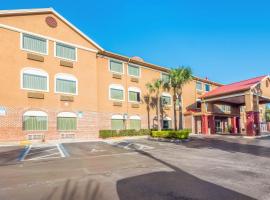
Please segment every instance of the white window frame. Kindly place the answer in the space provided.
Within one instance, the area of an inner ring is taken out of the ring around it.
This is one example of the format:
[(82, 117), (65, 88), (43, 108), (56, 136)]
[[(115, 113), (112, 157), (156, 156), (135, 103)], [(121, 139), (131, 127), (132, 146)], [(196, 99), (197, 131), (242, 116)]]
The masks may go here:
[[(77, 62), (78, 58), (77, 47), (74, 46), (64, 42), (60, 42), (56, 41), (54, 43), (54, 57), (59, 58), (59, 59), (73, 62)], [(65, 45), (72, 47), (76, 48), (75, 49), (75, 60), (66, 58), (59, 56), (56, 55), (56, 45), (57, 43)]]
[[(196, 91), (203, 91), (204, 84), (202, 84), (204, 83), (200, 81), (196, 81)], [(202, 86), (201, 89), (198, 89), (197, 87), (197, 83), (201, 83)]]
[(133, 115), (129, 117), (129, 120), (141, 120), (140, 116), (136, 115)]
[[(20, 73), (20, 88), (23, 90), (33, 91), (44, 92), (49, 92), (49, 74), (45, 71), (41, 69), (36, 68), (32, 68), (26, 67), (28, 68), (23, 68)], [(23, 86), (23, 75), (24, 73), (29, 74), (42, 76), (46, 76), (47, 78), (47, 90), (41, 90), (37, 89), (25, 88)]]
[(138, 92), (140, 95), (140, 100), (141, 100), (141, 92), (140, 88), (134, 87), (129, 87), (128, 90), (128, 102), (135, 103), (139, 103), (142, 101), (137, 101), (133, 101), (129, 99), (129, 94), (130, 90), (132, 92)]
[(162, 128), (165, 128), (163, 127), (164, 125), (164, 121), (169, 121), (170, 124), (168, 124), (172, 126), (168, 128), (170, 129), (173, 128), (172, 125), (172, 119), (170, 117), (166, 116), (167, 117), (163, 117), (162, 122)]
[(120, 120), (124, 120), (124, 119), (123, 115), (119, 114), (116, 114), (111, 116), (111, 121), (113, 119)]
[(201, 109), (201, 107), (198, 107), (198, 102), (202, 104), (202, 103), (201, 99), (196, 99), (196, 109)]
[(171, 101), (170, 100), (170, 104), (166, 104), (165, 106), (167, 106), (171, 107), (173, 103), (171, 102), (173, 101), (172, 96), (171, 94), (164, 92), (161, 94), (161, 99), (164, 95), (164, 97), (170, 97)]
[[(124, 62), (121, 61), (116, 59), (108, 59), (108, 69), (111, 73), (123, 75), (125, 74), (125, 69)], [(122, 70), (123, 68), (122, 73), (113, 71), (112, 71), (110, 67), (110, 62), (112, 61), (118, 62), (122, 63)]]
[[(169, 73), (163, 72), (161, 72), (160, 75), (160, 80), (162, 80), (163, 82), (162, 75), (164, 74), (169, 76)], [(169, 81), (170, 83), (170, 80)]]
[[(22, 33), (21, 31), (20, 36), (20, 49), (24, 51), (37, 54), (44, 55), (48, 55), (49, 53), (49, 44), (48, 39), (42, 37), (29, 33), (29, 34), (27, 33)], [(27, 35), (31, 35), (31, 36), (40, 38), (45, 40), (46, 42), (46, 53), (39, 52), (31, 50), (30, 50), (23, 48), (23, 36), (24, 34)]]
[[(57, 94), (61, 94), (74, 95), (72, 96), (78, 95), (78, 80), (74, 75), (63, 73), (59, 73), (55, 75), (54, 80), (54, 92)], [(75, 94), (73, 93), (60, 92), (56, 91), (56, 82), (57, 78), (59, 78), (65, 80), (75, 81), (76, 83), (76, 92)]]
[[(139, 78), (141, 77), (141, 67), (138, 65), (131, 63), (130, 62), (127, 66), (127, 72), (129, 76)], [(139, 76), (129, 74), (129, 65), (136, 67), (140, 68), (139, 69)]]
[(29, 111), (24, 112), (22, 121), (24, 124), (24, 118), (25, 116), (36, 117), (46, 117), (47, 119), (47, 127), (46, 125), (47, 129), (45, 130), (25, 130), (23, 131), (32, 132), (37, 132), (48, 131), (48, 127), (49, 129), (48, 125), (49, 121), (48, 118), (48, 114), (46, 112), (42, 111), (29, 110)]
[[(211, 90), (211, 85), (207, 83), (206, 84), (205, 82), (204, 87), (205, 92), (210, 92)], [(208, 85), (209, 87), (209, 91), (206, 90), (206, 86)]]
[[(76, 113), (72, 112), (60, 112), (58, 113), (56, 118), (61, 117), (72, 118), (76, 118), (76, 123), (77, 125), (76, 130), (68, 130), (70, 131), (62, 130), (58, 130), (58, 128), (57, 126), (57, 131), (61, 132), (62, 135), (62, 132), (73, 132), (77, 131), (78, 127), (78, 117)], [(57, 122), (58, 123), (58, 119)], [(58, 124), (56, 125), (58, 126)]]
[[(119, 84), (110, 84), (109, 87), (109, 100), (113, 101), (117, 101), (121, 102), (125, 101), (125, 90), (123, 86)], [(116, 99), (111, 98), (111, 89), (113, 89), (122, 90), (123, 92), (123, 99), (122, 100)]]

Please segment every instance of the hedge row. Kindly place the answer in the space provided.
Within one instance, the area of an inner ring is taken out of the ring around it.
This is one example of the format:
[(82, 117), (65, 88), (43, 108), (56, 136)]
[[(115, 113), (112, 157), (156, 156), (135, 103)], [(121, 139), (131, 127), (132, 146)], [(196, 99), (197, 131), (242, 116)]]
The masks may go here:
[(181, 130), (176, 130), (178, 131), (170, 130), (154, 131), (151, 132), (151, 136), (154, 137), (162, 138), (179, 139), (186, 139), (188, 138), (190, 133), (191, 133), (191, 130), (189, 129), (185, 129)]
[(125, 130), (100, 130), (99, 133), (99, 137), (104, 139), (105, 138), (113, 137), (126, 136), (135, 136), (150, 135), (151, 131), (152, 130), (144, 129), (137, 130), (131, 129), (127, 129)]

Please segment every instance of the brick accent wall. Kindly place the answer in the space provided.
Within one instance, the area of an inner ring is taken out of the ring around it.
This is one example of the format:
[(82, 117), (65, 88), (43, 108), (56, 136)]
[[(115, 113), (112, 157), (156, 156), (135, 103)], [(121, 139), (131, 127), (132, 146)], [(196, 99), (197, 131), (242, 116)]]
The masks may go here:
[[(82, 118), (78, 117), (77, 126), (77, 130), (72, 132), (58, 131), (57, 128), (57, 114), (60, 112), (78, 112), (74, 110), (45, 109), (34, 108), (32, 107), (25, 108), (5, 107), (6, 111), (6, 116), (0, 116), (0, 141), (19, 141), (28, 139), (28, 134), (44, 134), (46, 140), (59, 139), (61, 138), (61, 133), (70, 133), (75, 134), (75, 138), (86, 139), (94, 139), (98, 138), (98, 115), (96, 112), (86, 111), (82, 111)], [(23, 131), (23, 114), (30, 110), (45, 111), (48, 115), (48, 131)]]

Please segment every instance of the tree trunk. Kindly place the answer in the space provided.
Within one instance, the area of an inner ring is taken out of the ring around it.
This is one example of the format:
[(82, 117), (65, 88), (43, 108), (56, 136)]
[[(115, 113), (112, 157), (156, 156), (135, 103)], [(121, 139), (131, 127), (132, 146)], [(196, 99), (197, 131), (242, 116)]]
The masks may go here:
[(160, 97), (158, 92), (157, 97), (157, 118), (158, 126), (158, 130), (161, 130), (161, 126), (160, 113)]
[(174, 117), (174, 130), (177, 130), (177, 119), (176, 104), (176, 98), (177, 100), (176, 91), (174, 87), (173, 89), (173, 94), (174, 92), (173, 97), (173, 103)]
[(178, 94), (179, 106), (179, 130), (183, 129), (182, 116), (182, 104), (181, 97), (181, 93)]

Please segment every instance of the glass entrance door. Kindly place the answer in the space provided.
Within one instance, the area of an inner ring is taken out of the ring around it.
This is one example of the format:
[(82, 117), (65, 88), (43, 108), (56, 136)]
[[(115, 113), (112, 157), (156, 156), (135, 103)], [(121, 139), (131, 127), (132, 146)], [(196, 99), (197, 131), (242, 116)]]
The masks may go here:
[(216, 133), (222, 133), (222, 125), (221, 120), (215, 120), (215, 129)]

